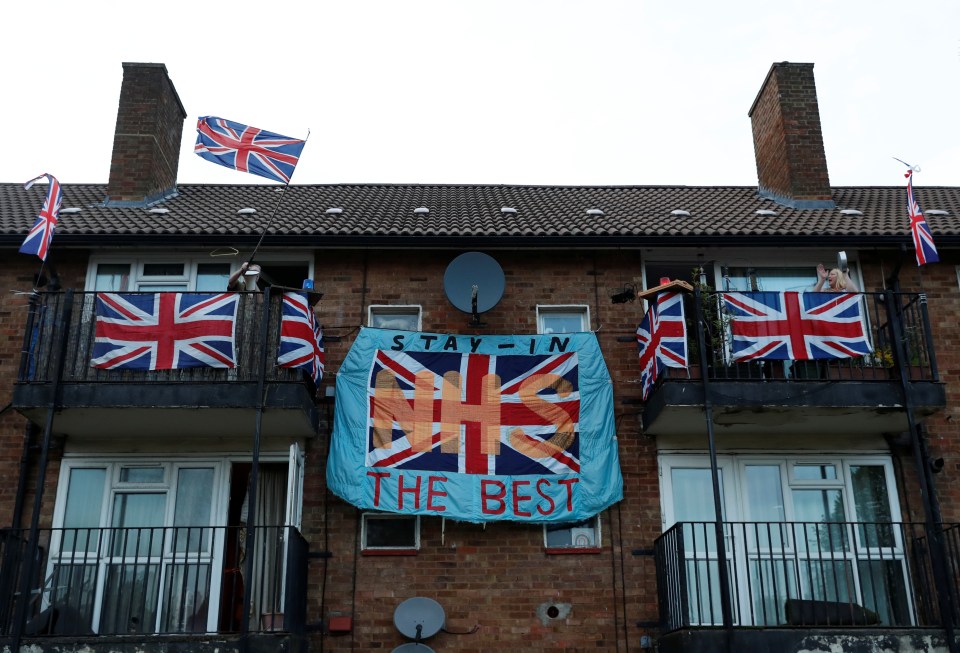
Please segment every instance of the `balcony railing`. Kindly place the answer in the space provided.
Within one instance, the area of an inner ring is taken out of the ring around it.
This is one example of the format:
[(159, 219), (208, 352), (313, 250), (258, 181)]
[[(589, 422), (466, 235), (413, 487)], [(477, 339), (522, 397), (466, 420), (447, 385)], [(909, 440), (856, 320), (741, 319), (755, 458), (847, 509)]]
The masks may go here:
[[(734, 626), (793, 627), (859, 626), (875, 628), (933, 626), (942, 624), (927, 534), (922, 524), (907, 523), (793, 522), (724, 522), (722, 526), (732, 622)], [(678, 522), (655, 541), (655, 549), (661, 626), (668, 631), (684, 628), (723, 625), (716, 524), (712, 522)], [(960, 525), (948, 525), (937, 535), (943, 539), (950, 573), (946, 586), (956, 596), (960, 557)]]
[[(246, 528), (234, 527), (41, 528), (39, 549), (31, 564), (27, 553), (27, 532), (11, 529), (4, 530), (0, 539), (0, 594), (14, 599), (0, 602), (0, 636), (9, 636), (18, 630), (23, 637), (48, 636), (270, 632), (279, 631), (303, 635), (305, 624), (307, 545), (300, 533), (293, 527), (265, 526), (253, 528), (252, 550), (246, 551)], [(253, 557), (251, 577), (247, 577), (249, 557)]]
[[(65, 383), (102, 383), (237, 382), (258, 381), (265, 347), (268, 357), (265, 380), (270, 383), (302, 383), (307, 379), (301, 370), (276, 367), (274, 358), (278, 346), (280, 318), (280, 292), (272, 293), (268, 305), (262, 292), (237, 293), (239, 302), (235, 324), (235, 346), (237, 365), (231, 369), (202, 367), (183, 369), (150, 371), (97, 369), (90, 364), (96, 325), (94, 292), (42, 293), (35, 298), (29, 312), (17, 382), (21, 384), (48, 383), (56, 379), (59, 342), (65, 346), (61, 381)], [(263, 326), (264, 311), (269, 311), (266, 335)]]
[[(925, 296), (914, 293), (864, 293), (860, 295), (864, 331), (873, 353), (860, 357), (826, 360), (810, 360), (733, 362), (731, 358), (732, 345), (729, 315), (723, 312), (720, 293), (708, 292), (700, 296), (703, 321), (699, 323), (695, 320), (695, 296), (688, 296), (686, 308), (688, 329), (687, 334), (690, 370), (672, 369), (657, 382), (702, 377), (696, 328), (703, 330), (707, 356), (708, 378), (720, 381), (807, 381), (826, 380), (881, 381), (899, 380), (901, 367), (909, 381), (939, 381)], [(902, 360), (897, 360), (897, 343), (902, 345)]]

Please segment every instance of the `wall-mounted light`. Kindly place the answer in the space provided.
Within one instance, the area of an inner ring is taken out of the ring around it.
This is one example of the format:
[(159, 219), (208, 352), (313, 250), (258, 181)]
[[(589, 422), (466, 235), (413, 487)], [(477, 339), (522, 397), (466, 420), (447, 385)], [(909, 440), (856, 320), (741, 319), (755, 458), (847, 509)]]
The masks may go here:
[(611, 295), (611, 300), (613, 304), (621, 304), (631, 302), (636, 298), (636, 294), (635, 287), (631, 284), (625, 284), (622, 289), (619, 289)]

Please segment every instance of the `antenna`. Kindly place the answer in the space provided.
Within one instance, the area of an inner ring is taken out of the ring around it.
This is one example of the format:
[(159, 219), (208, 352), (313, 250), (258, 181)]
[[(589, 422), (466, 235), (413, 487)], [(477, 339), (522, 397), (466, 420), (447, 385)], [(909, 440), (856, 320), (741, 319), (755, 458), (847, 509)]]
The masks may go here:
[(492, 309), (501, 300), (505, 286), (505, 277), (502, 269), (495, 259), (488, 255), (480, 252), (467, 252), (456, 257), (448, 266), (444, 275), (444, 291), (449, 301), (460, 311), (472, 314), (471, 326), (486, 326), (479, 320), (480, 314)]
[(433, 653), (432, 649), (421, 642), (421, 640), (430, 638), (443, 628), (445, 621), (445, 613), (441, 605), (432, 599), (424, 597), (416, 597), (405, 600), (397, 606), (394, 612), (394, 625), (401, 634), (415, 641), (403, 644), (393, 649), (392, 653)]

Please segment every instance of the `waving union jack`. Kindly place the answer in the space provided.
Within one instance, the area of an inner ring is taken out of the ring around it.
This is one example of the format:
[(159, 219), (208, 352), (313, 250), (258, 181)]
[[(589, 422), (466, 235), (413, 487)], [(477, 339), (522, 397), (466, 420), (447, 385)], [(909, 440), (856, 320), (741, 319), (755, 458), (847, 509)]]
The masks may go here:
[(911, 233), (915, 249), (918, 266), (939, 261), (938, 254), (928, 225), (919, 206), (914, 197), (912, 182), (913, 169), (904, 174), (907, 178), (907, 199)]
[(58, 219), (58, 215), (62, 202), (62, 187), (56, 178), (49, 174), (45, 173), (25, 183), (24, 188), (28, 189), (37, 181), (45, 177), (49, 180), (49, 187), (45, 199), (38, 217), (19, 250), (22, 253), (38, 255), (40, 259), (45, 261)]
[(469, 474), (526, 475), (580, 473), (579, 438), (580, 395), (578, 354), (574, 351), (553, 355), (503, 355), (378, 350), (369, 377), (368, 396), (369, 414), (366, 466)]
[(306, 293), (296, 292), (284, 292), (282, 300), (282, 311), (280, 339), (277, 363), (279, 367), (292, 368), (304, 368), (310, 373), (315, 385), (320, 385), (325, 365), (325, 355), (322, 331), (309, 304)]
[(677, 291), (659, 292), (656, 302), (651, 305), (636, 331), (641, 371), (642, 400), (646, 400), (653, 385), (665, 367), (680, 368), (687, 368), (687, 344), (683, 295)]
[(207, 116), (199, 118), (197, 126), (198, 137), (194, 152), (199, 156), (214, 163), (243, 172), (247, 172), (285, 183), (289, 182), (306, 141), (285, 136), (217, 117)]
[(234, 338), (236, 313), (238, 302), (236, 293), (211, 294), (207, 293), (101, 293), (96, 296), (96, 319), (95, 340), (91, 363), (93, 367), (107, 369), (159, 370), (199, 367), (236, 368)]
[(731, 324), (734, 362), (757, 359), (796, 360), (850, 358), (864, 355), (872, 351), (865, 333), (860, 296), (854, 293), (802, 292), (789, 291), (785, 292), (751, 292), (723, 293), (726, 310), (732, 315)]

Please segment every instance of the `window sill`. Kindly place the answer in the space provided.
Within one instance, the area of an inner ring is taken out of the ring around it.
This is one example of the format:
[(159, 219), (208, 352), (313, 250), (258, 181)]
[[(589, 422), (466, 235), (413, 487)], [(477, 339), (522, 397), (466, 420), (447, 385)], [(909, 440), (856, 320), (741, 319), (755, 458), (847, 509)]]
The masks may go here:
[(547, 547), (544, 552), (548, 555), (560, 555), (583, 554), (598, 554), (602, 553), (602, 549), (599, 547)]
[(419, 552), (415, 549), (365, 549), (360, 553), (364, 556), (416, 556)]

